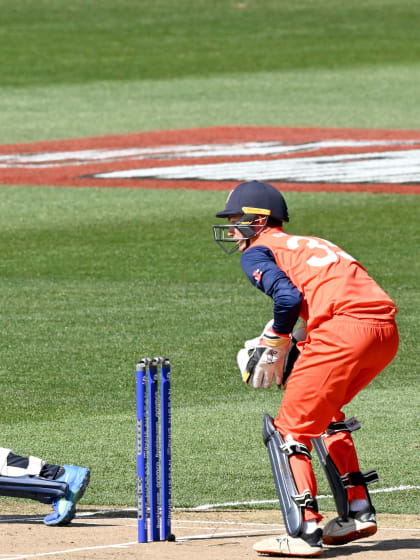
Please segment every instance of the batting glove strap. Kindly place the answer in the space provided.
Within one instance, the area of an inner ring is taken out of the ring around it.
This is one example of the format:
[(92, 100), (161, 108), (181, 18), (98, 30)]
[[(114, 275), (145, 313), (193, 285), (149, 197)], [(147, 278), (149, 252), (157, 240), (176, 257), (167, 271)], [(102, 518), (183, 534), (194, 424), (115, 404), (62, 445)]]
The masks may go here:
[(259, 346), (270, 347), (277, 348), (286, 344), (289, 343), (291, 339), (289, 334), (284, 335), (276, 333), (272, 328), (268, 328), (263, 334), (259, 342)]
[(291, 343), (291, 339), (290, 335), (282, 335), (276, 332), (272, 329), (273, 319), (266, 324), (263, 332), (260, 336), (245, 342), (244, 348), (240, 349), (237, 355), (237, 360), (242, 376), (243, 381), (255, 388), (270, 388), (274, 377), (277, 385), (281, 386), (283, 374), (283, 362)]

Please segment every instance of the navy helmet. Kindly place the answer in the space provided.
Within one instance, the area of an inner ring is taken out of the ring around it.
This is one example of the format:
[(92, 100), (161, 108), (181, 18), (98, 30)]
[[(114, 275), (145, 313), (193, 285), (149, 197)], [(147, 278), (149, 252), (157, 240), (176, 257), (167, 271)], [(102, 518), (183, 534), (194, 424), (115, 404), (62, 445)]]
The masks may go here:
[(289, 222), (287, 205), (282, 194), (272, 185), (267, 183), (255, 181), (241, 183), (230, 192), (224, 210), (216, 214), (216, 217), (221, 218), (239, 214), (259, 214), (271, 217), (279, 221)]
[[(282, 194), (272, 185), (257, 181), (251, 181), (240, 184), (230, 192), (224, 210), (217, 213), (215, 217), (222, 218), (232, 216), (241, 216), (234, 225), (235, 230), (240, 231), (240, 237), (233, 237), (232, 232), (232, 225), (213, 225), (214, 240), (229, 255), (239, 248), (239, 244), (245, 239), (247, 248), (251, 239), (260, 234), (270, 222), (270, 218), (276, 222), (289, 221), (287, 206)], [(234, 244), (231, 250), (227, 249), (226, 243)]]

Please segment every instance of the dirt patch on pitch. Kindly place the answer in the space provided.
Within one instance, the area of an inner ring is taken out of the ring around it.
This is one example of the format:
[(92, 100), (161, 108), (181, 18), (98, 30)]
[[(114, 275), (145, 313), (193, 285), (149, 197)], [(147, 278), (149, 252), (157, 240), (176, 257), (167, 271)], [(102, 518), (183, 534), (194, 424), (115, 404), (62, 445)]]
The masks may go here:
[[(254, 543), (268, 535), (275, 535), (284, 533), (281, 516), (278, 511), (194, 511), (176, 510), (173, 514), (172, 529), (178, 539), (174, 542), (137, 544), (137, 526), (136, 513), (133, 509), (81, 506), (77, 517), (70, 526), (57, 528), (47, 527), (42, 523), (42, 516), (50, 511), (49, 507), (36, 504), (7, 502), (2, 502), (1, 515), (0, 559), (6, 560), (42, 557), (67, 560), (104, 560), (117, 557), (121, 560), (137, 559), (148, 560), (214, 560), (257, 559), (258, 555), (251, 549)], [(388, 558), (406, 560), (417, 558), (420, 545), (420, 516), (378, 515), (379, 529), (375, 536), (339, 547), (325, 547), (324, 558), (344, 558), (350, 555), (357, 558), (368, 553), (371, 560), (379, 560), (386, 553)], [(335, 515), (331, 513), (325, 516), (325, 522)]]

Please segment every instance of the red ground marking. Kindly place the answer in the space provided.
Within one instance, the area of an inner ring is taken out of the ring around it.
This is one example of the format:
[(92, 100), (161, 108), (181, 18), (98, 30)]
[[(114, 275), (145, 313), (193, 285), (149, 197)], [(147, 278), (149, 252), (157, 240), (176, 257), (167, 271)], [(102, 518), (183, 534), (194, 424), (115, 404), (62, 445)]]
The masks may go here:
[[(94, 187), (123, 187), (210, 190), (229, 190), (238, 183), (255, 177), (232, 177), (232, 173), (241, 173), (242, 167), (249, 164), (263, 174), (270, 165), (274, 165), (273, 177), (259, 177), (285, 191), (382, 192), (408, 194), (420, 194), (420, 131), (260, 127), (216, 127), (211, 128), (159, 131), (122, 135), (7, 145), (0, 146), (0, 185), (34, 185)], [(157, 178), (152, 176), (137, 178), (100, 178), (91, 176), (110, 172), (148, 169), (152, 175), (169, 167), (176, 167), (180, 179)], [(207, 173), (208, 166), (216, 166), (218, 170), (221, 166), (235, 165), (225, 178), (219, 173), (218, 179), (202, 179), (200, 172)], [(359, 169), (360, 165), (363, 173), (369, 173), (372, 166), (377, 168), (380, 179), (364, 180), (362, 176), (353, 181), (349, 170)], [(275, 178), (288, 163), (292, 165), (292, 173), (304, 163), (305, 167), (294, 177)], [(272, 143), (288, 150), (262, 154), (258, 149)], [(231, 150), (245, 144), (249, 152), (245, 155)], [(305, 174), (308, 167), (317, 179), (309, 180)], [(334, 169), (332, 174), (322, 177), (323, 169)], [(99, 150), (100, 158), (86, 151)], [(391, 155), (397, 155), (395, 172)], [(222, 144), (223, 154), (213, 151)], [(196, 178), (190, 176), (195, 172), (196, 166), (200, 166)], [(136, 150), (136, 154), (125, 153), (120, 150)], [(386, 180), (385, 168), (389, 170), (390, 181)], [(334, 180), (335, 173), (340, 174), (340, 180)], [(139, 150), (147, 150), (147, 154), (138, 154)], [(178, 148), (188, 145), (192, 150)], [(397, 178), (400, 168), (403, 178)]]

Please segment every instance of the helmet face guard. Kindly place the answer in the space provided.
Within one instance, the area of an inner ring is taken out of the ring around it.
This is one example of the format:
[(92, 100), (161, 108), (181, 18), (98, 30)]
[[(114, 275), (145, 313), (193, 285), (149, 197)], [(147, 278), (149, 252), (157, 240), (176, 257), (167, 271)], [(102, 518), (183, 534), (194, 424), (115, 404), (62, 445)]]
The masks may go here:
[[(224, 252), (231, 254), (235, 252), (239, 247), (239, 243), (245, 240), (249, 246), (249, 240), (258, 235), (264, 229), (267, 224), (268, 219), (268, 215), (260, 217), (258, 217), (254, 214), (244, 214), (235, 224), (212, 225), (213, 229), (214, 239)], [(230, 236), (229, 235), (233, 228), (240, 232), (241, 236), (240, 237)], [(227, 243), (235, 243), (233, 247), (229, 248), (225, 245)]]
[[(223, 250), (229, 254), (238, 249), (241, 241), (247, 240), (247, 246), (251, 244), (249, 240), (260, 234), (267, 224), (270, 217), (277, 222), (289, 222), (287, 206), (282, 194), (272, 185), (256, 181), (241, 183), (229, 193), (224, 210), (216, 214), (216, 218), (229, 218), (233, 216), (241, 216), (236, 224), (220, 225), (213, 225), (214, 239)], [(232, 237), (233, 228), (240, 232), (241, 237)], [(226, 248), (226, 243), (235, 243), (234, 248), (230, 250)]]

